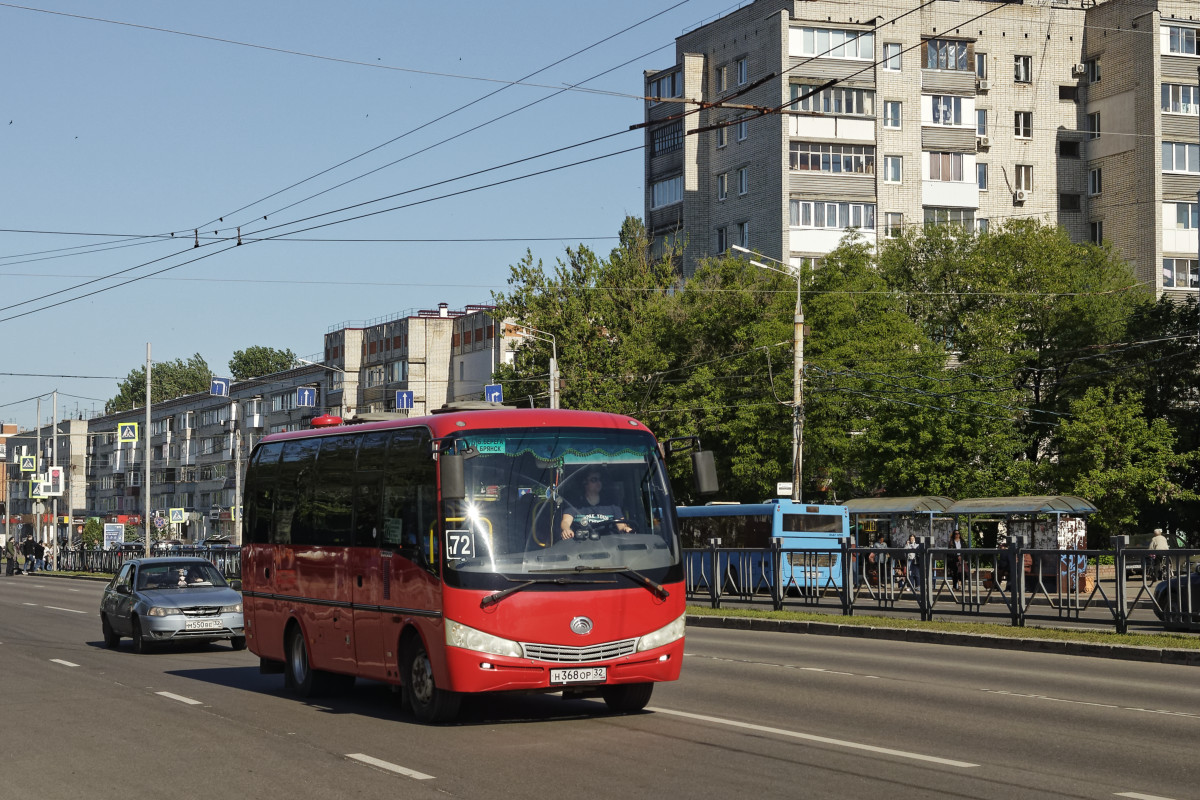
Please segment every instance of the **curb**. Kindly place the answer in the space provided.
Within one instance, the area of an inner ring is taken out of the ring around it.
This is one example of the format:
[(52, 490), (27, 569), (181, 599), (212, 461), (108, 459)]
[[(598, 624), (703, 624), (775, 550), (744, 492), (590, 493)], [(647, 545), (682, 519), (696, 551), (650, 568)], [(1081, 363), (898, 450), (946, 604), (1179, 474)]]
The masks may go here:
[(736, 617), (722, 617), (687, 615), (686, 622), (689, 627), (731, 629), (875, 639), (1032, 652), (1039, 652), (1185, 666), (1200, 667), (1200, 650), (1157, 648), (1052, 640), (1011, 638), (969, 633), (942, 632), (922, 629), (884, 628), (865, 625), (846, 625), (823, 622)]

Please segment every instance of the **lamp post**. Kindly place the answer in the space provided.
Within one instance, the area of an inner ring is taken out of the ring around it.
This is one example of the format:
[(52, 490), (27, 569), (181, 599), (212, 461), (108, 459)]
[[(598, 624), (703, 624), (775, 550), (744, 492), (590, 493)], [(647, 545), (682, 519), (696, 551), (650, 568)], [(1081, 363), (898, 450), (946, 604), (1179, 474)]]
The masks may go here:
[[(760, 268), (788, 275), (796, 279), (796, 296), (793, 339), (794, 350), (793, 399), (793, 461), (791, 501), (798, 503), (802, 501), (801, 484), (802, 479), (803, 451), (804, 406), (803, 399), (803, 336), (804, 318), (802, 304), (802, 294), (801, 271), (783, 262), (763, 256), (738, 245), (731, 245), (731, 249), (750, 255), (749, 263)], [(762, 263), (754, 258), (764, 258), (787, 269), (782, 269)]]
[(549, 400), (551, 409), (559, 409), (559, 383), (556, 340), (554, 335), (540, 330), (518, 320), (520, 326), (530, 337), (551, 343), (552, 349), (552, 354), (549, 366)]

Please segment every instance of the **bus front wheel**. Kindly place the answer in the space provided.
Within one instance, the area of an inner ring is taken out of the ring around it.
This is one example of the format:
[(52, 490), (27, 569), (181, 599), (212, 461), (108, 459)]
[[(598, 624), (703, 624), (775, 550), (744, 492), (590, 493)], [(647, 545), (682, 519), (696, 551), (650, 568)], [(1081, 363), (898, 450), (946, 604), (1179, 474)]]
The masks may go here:
[(405, 646), (402, 659), (402, 670), (404, 701), (418, 720), (425, 723), (438, 724), (448, 722), (457, 715), (461, 700), (460, 694), (439, 688), (436, 684), (431, 663), (420, 637), (414, 636)]
[(607, 685), (601, 688), (601, 696), (611, 711), (618, 713), (630, 713), (640, 711), (648, 704), (653, 690), (654, 683), (636, 683), (628, 684)]

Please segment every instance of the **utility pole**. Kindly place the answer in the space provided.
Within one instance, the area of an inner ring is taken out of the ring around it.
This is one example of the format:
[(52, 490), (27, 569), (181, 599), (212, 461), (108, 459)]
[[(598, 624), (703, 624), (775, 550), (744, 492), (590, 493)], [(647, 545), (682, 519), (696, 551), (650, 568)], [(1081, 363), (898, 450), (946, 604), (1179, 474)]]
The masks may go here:
[[(58, 441), (57, 436), (58, 431), (57, 408), (57, 389), (53, 390), (52, 411), (51, 455), (50, 464), (51, 468), (57, 466)], [(58, 495), (53, 495), (52, 500), (51, 546), (47, 549), (51, 552), (51, 559), (55, 559), (58, 549)], [(56, 564), (52, 562), (49, 566), (50, 569), (56, 569)], [(65, 479), (63, 483), (65, 490)]]
[(152, 369), (151, 350), (151, 343), (147, 343), (146, 350), (146, 383), (145, 398), (146, 402), (144, 439), (145, 443), (144, 452), (145, 463), (144, 467), (143, 496), (144, 500), (145, 550), (146, 557), (150, 557), (152, 540), (151, 531), (150, 506), (151, 425), (151, 373)]
[(804, 317), (802, 306), (802, 286), (801, 281), (802, 271), (797, 269), (796, 277), (797, 285), (797, 292), (794, 316), (794, 376), (793, 399), (793, 468), (791, 500), (799, 504), (802, 499), (801, 487), (802, 475), (804, 416), (803, 393), (803, 339)]

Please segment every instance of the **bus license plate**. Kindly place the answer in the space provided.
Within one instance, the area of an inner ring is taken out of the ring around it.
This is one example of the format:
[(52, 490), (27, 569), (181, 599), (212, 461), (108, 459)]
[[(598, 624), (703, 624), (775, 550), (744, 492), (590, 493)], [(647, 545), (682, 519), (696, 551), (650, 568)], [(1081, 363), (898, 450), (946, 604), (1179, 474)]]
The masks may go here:
[(222, 627), (220, 620), (185, 620), (185, 630), (203, 630), (216, 629)]
[(550, 670), (550, 683), (555, 684), (590, 682), (602, 682), (606, 680), (606, 667), (592, 667), (590, 668), (556, 669)]

